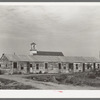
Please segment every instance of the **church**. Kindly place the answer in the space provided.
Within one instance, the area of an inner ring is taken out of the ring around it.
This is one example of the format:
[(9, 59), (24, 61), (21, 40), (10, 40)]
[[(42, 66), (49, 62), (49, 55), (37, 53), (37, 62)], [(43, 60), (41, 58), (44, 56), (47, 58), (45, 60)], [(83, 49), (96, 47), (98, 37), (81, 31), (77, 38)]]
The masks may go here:
[(93, 57), (75, 57), (63, 56), (65, 55), (61, 52), (57, 52), (43, 51), (38, 51), (36, 48), (36, 43), (32, 42), (34, 43), (31, 43), (30, 55), (25, 55), (9, 54), (2, 54), (0, 61), (0, 73), (7, 74), (35, 74), (33, 73), (38, 74), (55, 73), (66, 73), (81, 72), (95, 70), (99, 70), (100, 68), (100, 62), (97, 58)]

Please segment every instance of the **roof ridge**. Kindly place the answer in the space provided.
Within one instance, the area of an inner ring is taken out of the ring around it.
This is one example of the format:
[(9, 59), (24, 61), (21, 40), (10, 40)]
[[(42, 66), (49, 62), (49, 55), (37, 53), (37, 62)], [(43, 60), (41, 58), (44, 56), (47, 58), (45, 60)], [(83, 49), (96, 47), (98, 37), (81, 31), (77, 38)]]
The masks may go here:
[(36, 51), (39, 52), (62, 52), (60, 51)]

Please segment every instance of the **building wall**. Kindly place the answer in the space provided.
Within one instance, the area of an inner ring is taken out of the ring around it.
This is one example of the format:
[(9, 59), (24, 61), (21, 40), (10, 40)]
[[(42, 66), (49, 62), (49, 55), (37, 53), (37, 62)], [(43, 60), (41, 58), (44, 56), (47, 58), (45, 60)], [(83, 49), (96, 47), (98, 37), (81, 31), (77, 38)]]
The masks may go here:
[(94, 69), (94, 63), (85, 63), (85, 71), (90, 71)]
[(34, 63), (30, 63), (32, 64), (32, 68), (30, 70), (32, 69), (33, 71), (33, 73), (44, 73), (44, 66), (43, 62), (36, 62)]
[(60, 71), (58, 67), (58, 62), (52, 62), (48, 63), (48, 71), (47, 69), (48, 73), (59, 73)]
[(7, 74), (12, 73), (12, 62), (6, 61), (1, 61), (0, 64), (0, 71), (1, 75), (2, 73)]
[[(32, 63), (33, 74), (34, 73), (58, 73), (59, 69), (58, 71), (57, 63), (49, 62), (50, 63), (46, 62), (36, 62)], [(47, 68), (45, 68), (45, 63), (47, 63)], [(37, 68), (37, 63), (38, 65), (39, 68)]]
[[(64, 73), (79, 72), (83, 72), (83, 63), (73, 63), (73, 69), (71, 72), (69, 68), (69, 63), (65, 62), (30, 62), (29, 65), (29, 67), (27, 63), (29, 63), (24, 61), (24, 62), (19, 61), (15, 63), (17, 63), (17, 68), (14, 68), (13, 64), (14, 62), (7, 61), (5, 60), (6, 61), (1, 61), (0, 64), (0, 70), (4, 71), (4, 73), (9, 74), (7, 73), (13, 74), (20, 73), (24, 74), (35, 73)], [(85, 71), (90, 71), (94, 69), (94, 63), (85, 63)], [(99, 70), (100, 70), (100, 63), (95, 63), (95, 68)], [(45, 68), (45, 64), (47, 63), (47, 68)], [(61, 68), (59, 68), (59, 64), (61, 64)], [(37, 70), (37, 63), (38, 65), (39, 68)], [(88, 67), (88, 65), (89, 64), (92, 66)]]
[(100, 63), (96, 63), (95, 65), (95, 69), (98, 70), (100, 70)]
[(17, 73), (27, 74), (28, 73), (27, 68), (27, 62), (17, 62), (17, 70), (16, 68)]
[[(32, 63), (32, 67), (29, 66), (29, 73), (63, 73), (78, 72), (83, 72), (83, 63), (73, 63), (73, 69), (71, 72), (69, 69), (69, 63), (66, 63), (62, 62), (64, 63), (59, 62), (30, 62), (31, 65)], [(18, 62), (18, 67), (17, 72), (20, 73), (24, 73), (22, 74), (28, 73), (27, 66), (27, 62)], [(85, 71), (92, 71), (90, 70), (94, 69), (94, 63), (85, 63)], [(97, 69), (99, 67), (100, 70), (100, 65), (98, 67), (99, 62), (98, 64), (97, 62), (95, 66), (96, 66)], [(47, 63), (47, 68), (48, 66), (47, 70), (45, 67), (45, 63)], [(59, 69), (59, 63), (61, 64), (61, 69)], [(89, 64), (92, 66), (88, 67), (88, 65)], [(37, 67), (37, 63), (38, 65), (38, 70)]]
[(83, 64), (81, 63), (73, 63), (73, 68), (74, 66), (73, 72), (82, 72), (83, 70)]
[[(32, 64), (32, 67), (33, 73), (68, 73), (68, 64), (66, 63), (56, 62), (35, 62), (30, 64)], [(61, 64), (61, 69), (59, 69), (59, 63)], [(45, 63), (47, 63), (47, 68), (45, 68)], [(39, 67), (38, 69), (37, 67), (37, 63)]]
[(69, 73), (69, 71), (68, 68), (69, 70), (68, 63), (64, 63), (63, 61), (62, 66), (61, 73)]
[[(17, 68), (14, 68), (14, 67), (13, 63), (15, 62), (11, 62), (7, 61), (6, 62), (2, 62), (0, 69), (3, 70), (5, 70), (5, 73), (12, 74), (17, 74), (22, 73), (23, 74), (27, 74), (27, 63), (25, 62), (16, 62), (17, 64)], [(23, 70), (22, 68), (23, 66)]]

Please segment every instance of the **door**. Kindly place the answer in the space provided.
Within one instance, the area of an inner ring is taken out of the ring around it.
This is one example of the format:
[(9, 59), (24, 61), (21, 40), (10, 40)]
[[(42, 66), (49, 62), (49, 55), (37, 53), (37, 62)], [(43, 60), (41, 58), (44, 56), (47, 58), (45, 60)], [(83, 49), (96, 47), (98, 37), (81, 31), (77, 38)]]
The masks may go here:
[(94, 72), (96, 69), (96, 63), (94, 63), (93, 67), (94, 65)]
[(30, 73), (33, 73), (32, 63), (31, 65), (30, 63)]
[(13, 73), (17, 74), (16, 73), (18, 72), (17, 67), (17, 62), (13, 62)]
[(31, 63), (27, 62), (27, 73), (30, 73), (30, 64)]
[(17, 62), (14, 62), (13, 64), (13, 68), (17, 68)]
[(69, 63), (69, 71), (72, 72), (74, 71), (74, 68), (73, 63)]
[(85, 72), (85, 63), (83, 63), (83, 72)]

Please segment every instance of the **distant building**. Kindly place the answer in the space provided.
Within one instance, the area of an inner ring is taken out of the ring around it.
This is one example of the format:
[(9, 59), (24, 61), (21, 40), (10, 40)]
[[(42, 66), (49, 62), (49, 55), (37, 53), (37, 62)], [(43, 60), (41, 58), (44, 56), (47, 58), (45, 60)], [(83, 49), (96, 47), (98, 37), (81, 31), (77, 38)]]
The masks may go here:
[(100, 69), (100, 61), (97, 59), (93, 57), (65, 57), (62, 52), (58, 52), (38, 51), (36, 49), (36, 45), (35, 43), (31, 43), (30, 55), (16, 55), (15, 53), (13, 54), (2, 54), (0, 65), (0, 70), (4, 72), (4, 73), (11, 74), (15, 74), (20, 73), (24, 74), (37, 73), (67, 73), (80, 72), (93, 70)]

